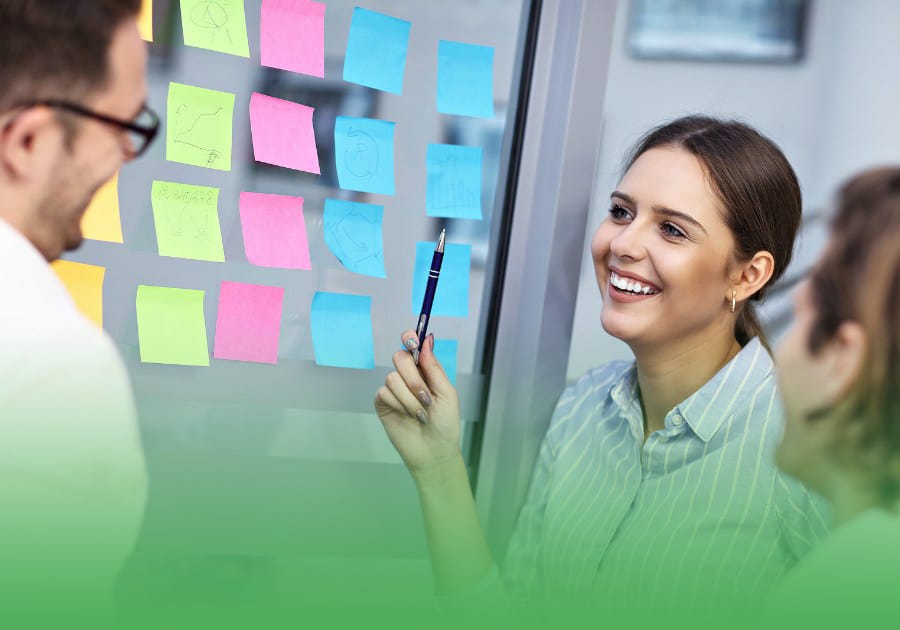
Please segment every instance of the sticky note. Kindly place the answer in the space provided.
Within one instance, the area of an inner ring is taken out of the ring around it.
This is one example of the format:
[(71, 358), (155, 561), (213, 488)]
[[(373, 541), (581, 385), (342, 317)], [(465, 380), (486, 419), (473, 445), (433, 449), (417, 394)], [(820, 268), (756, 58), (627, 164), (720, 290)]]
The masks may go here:
[(181, 0), (182, 27), (185, 45), (202, 48), (243, 57), (249, 57), (249, 51), (244, 0)]
[(489, 118), (494, 117), (493, 82), (493, 70), (494, 48), (443, 40), (439, 42), (437, 81), (437, 106), (440, 113)]
[(52, 268), (68, 290), (80, 312), (88, 319), (94, 322), (101, 329), (103, 325), (102, 311), (102, 295), (106, 269), (102, 267), (59, 259), (52, 263)]
[(264, 267), (311, 270), (309, 249), (303, 209), (304, 199), (300, 197), (241, 192), (239, 202), (239, 210), (246, 256), (249, 262), (258, 266)]
[(326, 4), (304, 0), (263, 0), (261, 5), (260, 28), (260, 43), (261, 65), (278, 69), (324, 78), (324, 37)]
[(159, 255), (217, 262), (225, 261), (218, 213), (219, 188), (196, 186), (171, 182), (153, 181), (151, 192), (151, 200), (158, 245)]
[(142, 0), (141, 9), (138, 18), (139, 31), (144, 41), (153, 42), (153, 23), (152, 18), (153, 8), (153, 4), (152, 0)]
[(345, 267), (352, 272), (385, 279), (382, 230), (383, 206), (326, 198), (324, 208), (324, 239), (329, 248)]
[(155, 286), (139, 285), (136, 300), (137, 320), (141, 361), (147, 363), (199, 366), (209, 366), (209, 359), (203, 305), (205, 291)]
[(324, 366), (369, 369), (374, 369), (374, 346), (371, 315), (371, 297), (367, 296), (322, 292), (316, 292), (312, 301), (310, 322), (316, 364)]
[(123, 236), (121, 224), (119, 200), (118, 195), (118, 172), (96, 192), (81, 221), (81, 230), (83, 237), (87, 239), (119, 243), (123, 243)]
[(394, 131), (395, 123), (380, 120), (339, 116), (336, 120), (335, 129), (335, 157), (340, 187), (347, 190), (393, 195), (395, 191), (394, 176)]
[(410, 22), (362, 8), (356, 7), (353, 14), (347, 46), (343, 74), (344, 80), (391, 93), (401, 94), (411, 26)]
[[(431, 315), (458, 317), (468, 317), (469, 277), (471, 265), (471, 245), (448, 243), (446, 246)], [(413, 282), (412, 313), (418, 317), (421, 309), (434, 250), (436, 242), (417, 242)]]
[(479, 220), (483, 218), (481, 202), (482, 168), (482, 148), (441, 144), (429, 144), (427, 151), (427, 182), (426, 209), (428, 216)]
[(215, 337), (214, 357), (218, 359), (276, 364), (277, 362), (284, 290), (280, 287), (265, 286), (232, 282), (221, 282)]
[(250, 125), (255, 158), (257, 161), (316, 174), (320, 173), (319, 163), (313, 126), (313, 118), (314, 108), (254, 92), (250, 101)]
[(172, 82), (169, 89), (167, 109), (167, 135), (166, 160), (224, 171), (231, 171), (233, 117), (235, 96), (233, 94)]
[(434, 353), (449, 379), (454, 386), (456, 385), (458, 347), (458, 341), (449, 339), (434, 339)]

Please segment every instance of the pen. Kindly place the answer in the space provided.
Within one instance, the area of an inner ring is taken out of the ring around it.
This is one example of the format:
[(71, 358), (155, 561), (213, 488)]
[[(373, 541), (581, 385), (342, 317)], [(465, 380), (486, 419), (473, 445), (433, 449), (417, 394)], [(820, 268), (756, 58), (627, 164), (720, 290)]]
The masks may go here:
[(413, 358), (418, 366), (419, 352), (424, 343), (431, 312), (445, 248), (445, 234), (446, 230), (443, 228), (434, 251), (419, 318), (416, 329), (418, 340), (418, 346), (413, 352)]

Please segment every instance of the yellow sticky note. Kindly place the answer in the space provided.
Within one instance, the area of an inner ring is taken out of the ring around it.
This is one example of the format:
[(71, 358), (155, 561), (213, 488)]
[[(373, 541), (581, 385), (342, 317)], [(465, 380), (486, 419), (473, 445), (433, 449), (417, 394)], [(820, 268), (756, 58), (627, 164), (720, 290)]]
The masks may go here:
[(149, 42), (153, 42), (152, 15), (152, 0), (143, 0), (141, 10), (138, 19), (139, 30), (143, 39)]
[(97, 191), (90, 205), (82, 218), (81, 229), (84, 238), (117, 243), (123, 243), (118, 194), (118, 172), (113, 178)]
[(106, 269), (103, 267), (63, 260), (58, 260), (51, 264), (53, 269), (69, 291), (82, 314), (101, 328), (103, 324), (102, 313), (102, 301), (103, 285)]

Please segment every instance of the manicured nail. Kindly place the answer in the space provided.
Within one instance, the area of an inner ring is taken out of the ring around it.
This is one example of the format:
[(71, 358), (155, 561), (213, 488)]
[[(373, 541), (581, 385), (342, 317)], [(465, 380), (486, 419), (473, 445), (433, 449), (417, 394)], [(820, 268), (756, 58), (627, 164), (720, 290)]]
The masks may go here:
[(432, 404), (432, 400), (430, 396), (427, 391), (423, 390), (418, 393), (417, 397), (424, 407), (428, 407)]
[(410, 350), (416, 350), (418, 347), (418, 340), (414, 337), (410, 337), (405, 343), (406, 347)]
[(433, 333), (428, 335), (427, 341), (429, 345), (429, 348), (433, 351), (434, 347), (434, 343), (435, 341)]
[(417, 420), (423, 424), (427, 424), (428, 420), (428, 416), (426, 412), (423, 410), (419, 410), (416, 414), (416, 416)]

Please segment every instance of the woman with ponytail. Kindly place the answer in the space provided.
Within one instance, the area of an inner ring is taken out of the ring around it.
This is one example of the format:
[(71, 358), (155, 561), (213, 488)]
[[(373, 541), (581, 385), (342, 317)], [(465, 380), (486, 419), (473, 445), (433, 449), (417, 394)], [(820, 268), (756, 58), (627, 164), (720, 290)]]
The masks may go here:
[[(394, 355), (396, 369), (376, 395), (376, 408), (387, 432), (413, 475), (421, 501), (438, 592), (484, 599), (488, 593), (542, 603), (553, 617), (589, 614), (592, 621), (607, 621), (617, 609), (632, 623), (643, 615), (692, 616), (696, 610), (744, 610), (757, 604), (769, 586), (825, 533), (825, 520), (805, 488), (778, 473), (772, 457), (783, 427), (771, 357), (752, 307), (788, 266), (801, 215), (801, 196), (795, 173), (777, 146), (744, 123), (691, 115), (657, 127), (643, 137), (627, 162), (624, 175), (610, 196), (609, 213), (592, 238), (591, 251), (603, 305), (599, 320), (605, 331), (629, 344), (635, 360), (608, 363), (590, 371), (561, 395), (542, 445), (527, 497), (500, 571), (481, 533), (459, 445), (459, 417), (456, 395), (426, 341), (417, 367), (408, 352)], [(417, 349), (414, 331), (401, 336), (408, 348)]]

